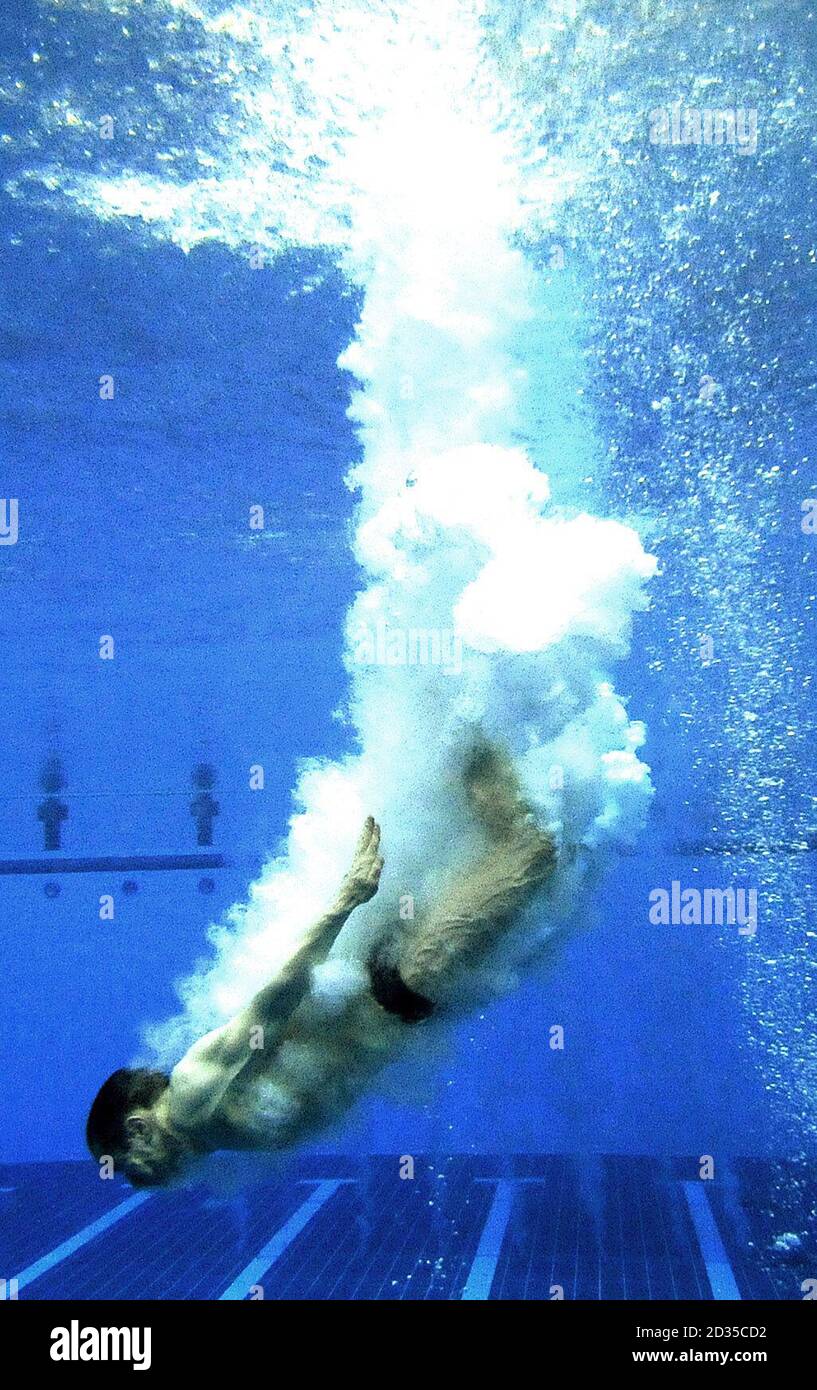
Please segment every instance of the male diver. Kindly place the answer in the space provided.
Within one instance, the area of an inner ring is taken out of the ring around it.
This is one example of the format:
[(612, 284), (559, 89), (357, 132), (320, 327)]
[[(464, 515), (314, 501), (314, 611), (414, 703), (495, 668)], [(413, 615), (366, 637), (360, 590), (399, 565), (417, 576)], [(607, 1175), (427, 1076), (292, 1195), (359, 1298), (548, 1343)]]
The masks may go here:
[(219, 1149), (278, 1149), (289, 1147), (343, 1110), (359, 1093), (369, 1076), (395, 1051), (403, 1029), (446, 1007), (460, 970), (479, 962), (557, 864), (554, 838), (538, 828), (522, 798), (510, 760), (492, 745), (481, 744), (469, 759), (464, 776), (467, 797), (483, 831), (484, 847), (476, 861), (453, 877), (429, 912), (388, 932), (364, 964), (369, 982), (333, 1017), (316, 1010), (310, 995), (313, 968), (324, 961), (352, 911), (376, 895), (383, 866), (379, 825), (369, 816), (334, 906), (310, 929), (289, 961), (234, 1019), (200, 1038), (169, 1073), (141, 1068), (118, 1070), (105, 1082), (92, 1104), (87, 1125), (87, 1144), (97, 1161), (108, 1157), (136, 1187), (163, 1185), (180, 1175), (190, 1160)]

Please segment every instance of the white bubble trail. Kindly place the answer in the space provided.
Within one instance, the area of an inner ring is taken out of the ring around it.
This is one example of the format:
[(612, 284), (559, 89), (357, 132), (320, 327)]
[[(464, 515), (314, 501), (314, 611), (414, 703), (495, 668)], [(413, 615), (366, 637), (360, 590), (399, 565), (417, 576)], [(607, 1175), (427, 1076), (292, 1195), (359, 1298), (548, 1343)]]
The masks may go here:
[[(644, 733), (627, 715), (609, 680), (610, 663), (627, 650), (633, 613), (645, 605), (644, 582), (655, 568), (634, 531), (614, 521), (553, 505), (548, 481), (520, 440), (519, 425), (531, 391), (548, 392), (548, 362), (525, 360), (538, 294), (536, 275), (513, 239), (521, 219), (519, 140), (502, 117), (501, 85), (481, 58), (478, 16), (468, 6), (441, 2), (412, 27), (400, 10), (334, 9), (334, 29), (302, 43), (300, 60), (313, 94), (336, 89), (355, 99), (346, 66), (366, 67), (365, 109), (347, 112), (327, 178), (345, 219), (342, 264), (365, 291), (360, 323), (339, 364), (357, 379), (350, 409), (364, 449), (348, 480), (359, 496), (355, 549), (364, 580), (347, 618), (349, 712), (359, 749), (340, 762), (314, 762), (300, 774), (288, 838), (241, 903), (212, 932), (213, 958), (183, 984), (184, 1012), (151, 1035), (163, 1061), (171, 1062), (192, 1038), (230, 1016), (269, 978), (332, 897), (347, 866), (360, 821), (370, 811), (382, 822), (386, 865), (378, 898), (352, 917), (316, 987), (326, 999), (360, 985), (359, 959), (405, 893), (426, 902), (444, 869), (468, 851), (474, 834), (458, 776), (476, 729), (510, 749), (535, 812), (565, 846), (562, 869), (534, 924), (518, 934), (517, 954), (530, 955), (560, 912), (574, 907), (581, 877), (612, 847), (637, 833), (649, 794), (647, 770), (636, 754)], [(577, 501), (584, 440), (569, 421), (556, 438), (535, 441), (536, 456), (552, 457), (562, 479), (572, 477)], [(506, 982), (514, 963), (514, 943), (480, 982), (485, 992)], [(435, 636), (459, 654), (457, 665), (433, 659)], [(557, 355), (558, 323), (534, 339)], [(346, 48), (354, 20), (361, 26), (362, 52)], [(408, 659), (409, 634), (425, 634), (426, 647)], [(221, 188), (222, 212), (229, 211), (229, 185)]]

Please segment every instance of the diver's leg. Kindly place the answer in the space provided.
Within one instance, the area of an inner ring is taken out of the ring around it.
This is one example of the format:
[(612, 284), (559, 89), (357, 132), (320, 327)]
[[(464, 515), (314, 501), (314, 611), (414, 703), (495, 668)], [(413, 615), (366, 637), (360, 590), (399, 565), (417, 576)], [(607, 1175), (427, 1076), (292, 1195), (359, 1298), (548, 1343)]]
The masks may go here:
[(396, 975), (412, 993), (422, 998), (433, 998), (459, 964), (472, 963), (497, 942), (498, 937), (533, 893), (552, 873), (556, 863), (556, 846), (552, 836), (537, 827), (523, 798), (511, 759), (500, 749), (484, 741), (475, 749), (464, 770), (466, 794), (488, 837), (487, 849), (475, 864), (459, 871), (441, 894), (439, 902), (397, 943)]
[(529, 819), (529, 808), (524, 802), (516, 772), (508, 755), (495, 745), (482, 741), (473, 750), (464, 769), (463, 782), (467, 797), (480, 822), (492, 841), (502, 842), (515, 832), (523, 821)]
[(398, 967), (400, 976), (409, 990), (432, 1000), (459, 964), (473, 963), (495, 943), (520, 909), (552, 872), (556, 862), (556, 848), (551, 836), (523, 823), (517, 834), (494, 846), (471, 868), (457, 875), (432, 909), (400, 943)]

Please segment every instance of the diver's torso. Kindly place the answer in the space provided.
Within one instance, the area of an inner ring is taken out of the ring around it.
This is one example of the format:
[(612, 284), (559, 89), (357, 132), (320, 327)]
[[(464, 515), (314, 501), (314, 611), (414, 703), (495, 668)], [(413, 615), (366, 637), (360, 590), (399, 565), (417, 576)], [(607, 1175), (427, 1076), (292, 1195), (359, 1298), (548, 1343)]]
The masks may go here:
[(391, 1057), (404, 1026), (383, 1010), (367, 992), (350, 999), (339, 1013), (330, 1016), (308, 1005), (301, 1009), (285, 1037), (269, 1057), (259, 1050), (229, 1086), (216, 1113), (208, 1126), (207, 1145), (208, 1149), (275, 1149), (291, 1147), (335, 1118), (355, 1100), (372, 1073)]

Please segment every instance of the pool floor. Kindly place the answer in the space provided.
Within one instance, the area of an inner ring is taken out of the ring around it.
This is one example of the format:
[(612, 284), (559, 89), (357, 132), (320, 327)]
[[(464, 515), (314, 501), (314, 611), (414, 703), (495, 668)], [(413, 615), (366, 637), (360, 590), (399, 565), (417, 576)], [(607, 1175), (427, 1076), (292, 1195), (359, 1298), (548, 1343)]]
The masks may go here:
[[(23, 1299), (332, 1300), (466, 1299), (549, 1300), (803, 1299), (805, 1281), (817, 1277), (817, 1242), (812, 1231), (786, 1229), (773, 1214), (787, 1166), (759, 1160), (733, 1160), (710, 1181), (698, 1178), (698, 1160), (620, 1156), (574, 1157), (559, 1155), (340, 1158), (322, 1155), (297, 1159), (282, 1175), (223, 1194), (203, 1185), (187, 1190), (134, 1193), (122, 1180), (101, 1181), (92, 1163), (68, 1162), (0, 1166), (0, 1297)], [(790, 1184), (804, 1213), (816, 1208), (817, 1182), (808, 1191), (793, 1170)]]

